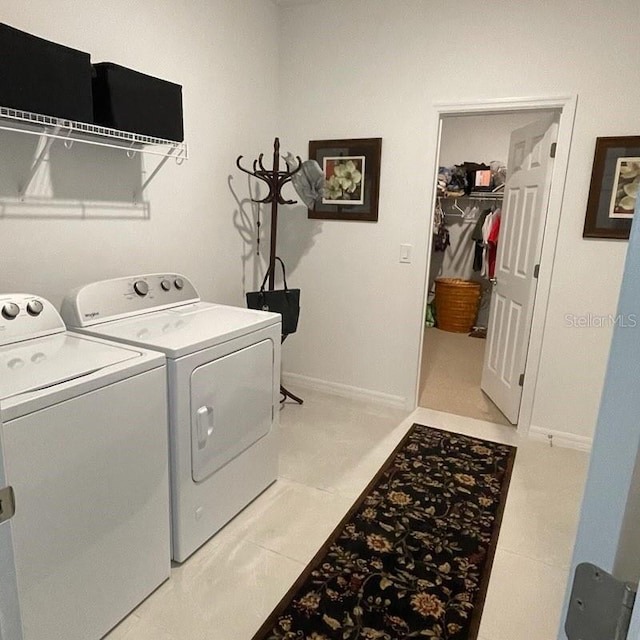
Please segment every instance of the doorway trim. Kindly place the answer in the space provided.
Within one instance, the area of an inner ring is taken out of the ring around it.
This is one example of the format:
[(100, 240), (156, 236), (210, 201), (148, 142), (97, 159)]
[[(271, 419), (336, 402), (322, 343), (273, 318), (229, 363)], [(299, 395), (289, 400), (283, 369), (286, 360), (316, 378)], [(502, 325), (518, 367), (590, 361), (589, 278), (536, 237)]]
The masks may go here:
[[(436, 202), (437, 193), (436, 189), (443, 119), (450, 116), (491, 115), (519, 112), (556, 109), (560, 115), (558, 130), (557, 153), (554, 165), (540, 260), (541, 267), (535, 297), (523, 388), (517, 428), (519, 435), (528, 435), (531, 425), (544, 334), (557, 242), (560, 219), (578, 98), (577, 94), (562, 96), (546, 97), (512, 98), (434, 104), (436, 120), (436, 140), (430, 209), (431, 213), (428, 228), (429, 240), (433, 233), (433, 212)], [(420, 326), (418, 364), (415, 387), (414, 408), (418, 406), (424, 332), (424, 322)], [(433, 248), (430, 240), (427, 244), (426, 267), (421, 310), (426, 308), (429, 291), (429, 274)]]

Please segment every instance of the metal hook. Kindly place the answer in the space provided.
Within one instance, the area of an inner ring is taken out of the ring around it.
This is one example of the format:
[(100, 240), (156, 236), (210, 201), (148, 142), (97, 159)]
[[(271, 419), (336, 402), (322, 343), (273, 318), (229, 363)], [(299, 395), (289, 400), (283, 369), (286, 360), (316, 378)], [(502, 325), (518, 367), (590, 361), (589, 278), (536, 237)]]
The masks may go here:
[(131, 142), (130, 149), (129, 148), (126, 152), (127, 157), (130, 158), (134, 158), (137, 152), (138, 151), (134, 149), (135, 142)]
[(74, 141), (71, 137), (73, 131), (70, 129), (67, 133), (64, 140), (63, 141), (64, 147), (67, 149), (71, 149), (74, 143)]
[(173, 158), (178, 166), (183, 164), (186, 158), (185, 153), (185, 149), (181, 148), (178, 155)]

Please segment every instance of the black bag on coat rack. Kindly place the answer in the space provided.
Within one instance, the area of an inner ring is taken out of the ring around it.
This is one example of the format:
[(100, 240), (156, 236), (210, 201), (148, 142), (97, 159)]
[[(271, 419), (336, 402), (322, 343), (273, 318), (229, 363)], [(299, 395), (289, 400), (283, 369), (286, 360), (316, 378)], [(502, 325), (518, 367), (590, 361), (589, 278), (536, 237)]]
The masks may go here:
[(284, 289), (270, 290), (264, 290), (270, 273), (268, 268), (259, 291), (246, 293), (247, 306), (251, 309), (267, 311), (281, 314), (282, 318), (282, 335), (285, 336), (296, 332), (299, 317), (300, 305), (299, 307), (300, 289), (289, 289), (286, 280), (286, 275), (284, 263), (279, 257), (275, 257), (274, 268), (275, 270), (275, 261), (279, 262), (282, 268)]

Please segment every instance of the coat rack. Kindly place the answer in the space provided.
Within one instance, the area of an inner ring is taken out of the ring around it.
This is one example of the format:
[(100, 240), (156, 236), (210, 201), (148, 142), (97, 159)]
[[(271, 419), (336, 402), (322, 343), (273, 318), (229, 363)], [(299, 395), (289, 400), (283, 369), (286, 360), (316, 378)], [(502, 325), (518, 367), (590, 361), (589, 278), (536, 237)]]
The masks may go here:
[[(239, 156), (236, 161), (236, 165), (241, 171), (266, 183), (269, 191), (266, 197), (261, 199), (252, 199), (252, 201), (261, 204), (271, 204), (271, 222), (268, 289), (274, 290), (277, 228), (278, 205), (295, 205), (297, 201), (284, 199), (281, 192), (284, 185), (290, 182), (292, 178), (302, 167), (302, 159), (297, 155), (298, 166), (293, 170), (280, 170), (280, 147), (279, 138), (276, 137), (274, 141), (273, 164), (270, 170), (264, 167), (263, 162), (264, 154), (260, 154), (257, 160), (253, 160), (253, 170), (247, 170), (240, 163), (244, 156)], [(280, 391), (286, 401), (287, 396), (299, 404), (303, 404), (303, 400), (288, 391), (284, 386), (280, 385)], [(282, 335), (282, 343), (286, 339), (287, 335)]]

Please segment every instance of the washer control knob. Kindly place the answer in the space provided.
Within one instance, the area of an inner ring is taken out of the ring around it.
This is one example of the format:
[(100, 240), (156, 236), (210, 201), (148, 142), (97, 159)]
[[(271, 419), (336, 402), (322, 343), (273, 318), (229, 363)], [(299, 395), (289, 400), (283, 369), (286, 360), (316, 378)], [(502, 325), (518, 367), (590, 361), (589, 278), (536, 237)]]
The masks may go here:
[(8, 320), (12, 320), (16, 318), (19, 314), (20, 310), (17, 304), (13, 303), (8, 303), (3, 306), (1, 313), (3, 317)]
[(171, 287), (171, 283), (169, 280), (165, 279), (164, 278), (161, 282), (161, 288), (165, 291), (169, 291)]
[(147, 296), (149, 289), (148, 284), (144, 281), (140, 280), (134, 283), (133, 287), (136, 294), (142, 297)]
[(29, 315), (34, 316), (38, 316), (43, 310), (43, 304), (38, 300), (33, 300), (28, 303), (26, 308)]
[(176, 289), (180, 290), (183, 289), (184, 285), (184, 283), (183, 279), (179, 278), (177, 278), (174, 280), (174, 284), (176, 288)]

